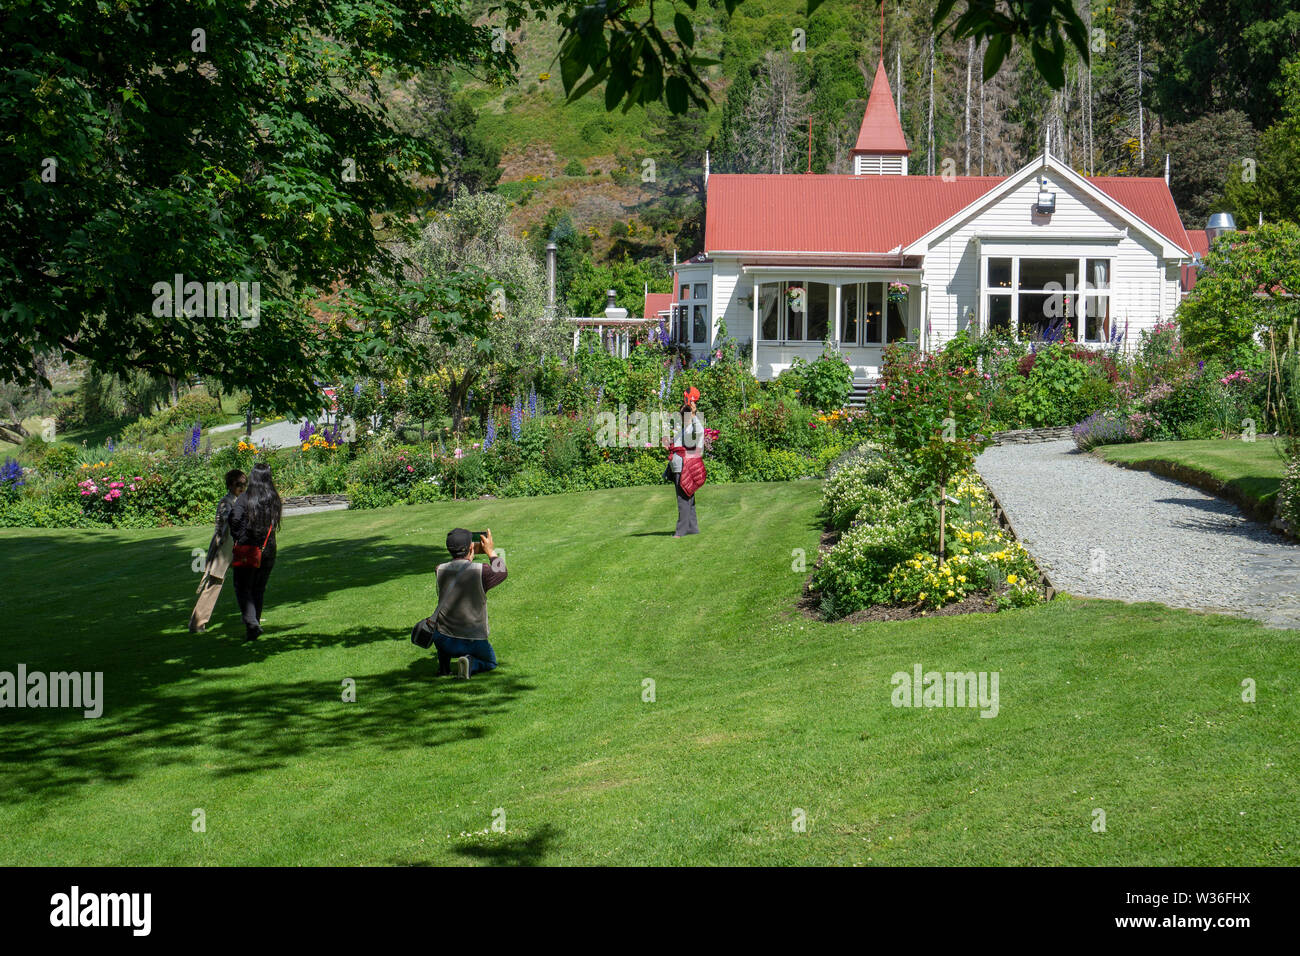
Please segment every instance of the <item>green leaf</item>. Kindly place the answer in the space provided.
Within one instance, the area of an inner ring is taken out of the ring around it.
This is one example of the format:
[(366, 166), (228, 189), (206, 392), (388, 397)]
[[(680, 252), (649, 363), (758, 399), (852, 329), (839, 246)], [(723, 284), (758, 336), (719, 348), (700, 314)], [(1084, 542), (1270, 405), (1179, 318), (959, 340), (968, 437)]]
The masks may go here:
[(695, 41), (694, 30), (690, 21), (683, 13), (677, 12), (674, 18), (674, 27), (680, 39), (684, 42), (687, 47), (693, 47)]

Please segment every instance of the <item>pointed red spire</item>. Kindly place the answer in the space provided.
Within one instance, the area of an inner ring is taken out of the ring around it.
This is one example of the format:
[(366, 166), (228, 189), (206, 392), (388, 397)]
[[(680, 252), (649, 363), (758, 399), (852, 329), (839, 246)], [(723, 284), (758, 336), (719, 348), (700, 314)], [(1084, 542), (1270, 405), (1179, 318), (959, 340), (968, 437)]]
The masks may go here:
[(911, 151), (906, 142), (890, 88), (885, 67), (882, 59), (878, 64), (859, 135), (852, 153), (861, 154), (910, 155)]

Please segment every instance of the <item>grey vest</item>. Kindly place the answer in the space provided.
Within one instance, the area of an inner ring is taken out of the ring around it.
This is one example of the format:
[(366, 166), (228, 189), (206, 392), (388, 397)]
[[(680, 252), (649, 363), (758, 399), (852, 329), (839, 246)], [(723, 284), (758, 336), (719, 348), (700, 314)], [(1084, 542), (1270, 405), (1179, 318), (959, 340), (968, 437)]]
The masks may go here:
[(458, 559), (439, 565), (436, 571), (439, 601), (435, 616), (436, 629), (446, 636), (468, 640), (487, 640), (489, 633), (486, 600), (482, 579), (483, 564), (466, 559)]

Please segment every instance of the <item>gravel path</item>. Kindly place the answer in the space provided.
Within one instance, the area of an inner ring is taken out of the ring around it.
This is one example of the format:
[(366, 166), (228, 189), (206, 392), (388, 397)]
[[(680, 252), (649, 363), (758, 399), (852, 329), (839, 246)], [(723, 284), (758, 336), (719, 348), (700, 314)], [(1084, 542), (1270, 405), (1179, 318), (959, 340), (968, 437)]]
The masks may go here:
[(1162, 603), (1171, 606), (1247, 616), (1276, 627), (1300, 627), (1300, 546), (1245, 517), (1235, 505), (1186, 485), (1148, 473), (1110, 465), (1076, 449), (1072, 441), (991, 447), (977, 459), (977, 469), (998, 497), (1023, 542), (1059, 589), (1078, 595)]
[[(253, 427), (251, 435), (252, 443), (259, 446), (266, 445), (272, 449), (278, 449), (292, 447), (300, 443), (300, 431), (306, 419), (280, 421), (267, 425)], [(215, 427), (209, 430), (212, 434), (238, 430), (242, 432), (245, 426), (242, 422)], [(318, 427), (323, 427), (329, 423), (323, 414), (317, 421)]]

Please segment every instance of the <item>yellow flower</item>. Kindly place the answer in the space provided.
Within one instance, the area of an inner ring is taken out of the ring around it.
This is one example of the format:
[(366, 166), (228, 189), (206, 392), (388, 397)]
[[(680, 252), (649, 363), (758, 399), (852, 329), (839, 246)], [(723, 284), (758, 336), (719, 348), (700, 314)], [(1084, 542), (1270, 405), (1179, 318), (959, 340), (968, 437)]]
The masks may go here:
[(927, 592), (921, 592), (918, 596), (918, 600), (925, 600), (927, 596)]
[(1008, 584), (1013, 585), (1017, 584), (1019, 580), (1018, 576), (1014, 574), (1010, 574), (1007, 578)]

